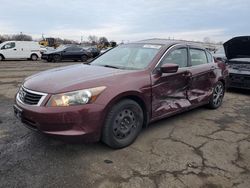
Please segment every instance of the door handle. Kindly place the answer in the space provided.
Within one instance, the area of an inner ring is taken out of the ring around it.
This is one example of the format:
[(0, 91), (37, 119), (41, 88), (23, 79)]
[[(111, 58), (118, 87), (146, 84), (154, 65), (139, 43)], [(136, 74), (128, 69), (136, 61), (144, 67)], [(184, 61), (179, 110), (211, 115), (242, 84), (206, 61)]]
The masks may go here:
[(18, 49), (13, 49), (15, 51)]
[(189, 71), (187, 71), (183, 74), (187, 77), (191, 77), (192, 75), (193, 74)]

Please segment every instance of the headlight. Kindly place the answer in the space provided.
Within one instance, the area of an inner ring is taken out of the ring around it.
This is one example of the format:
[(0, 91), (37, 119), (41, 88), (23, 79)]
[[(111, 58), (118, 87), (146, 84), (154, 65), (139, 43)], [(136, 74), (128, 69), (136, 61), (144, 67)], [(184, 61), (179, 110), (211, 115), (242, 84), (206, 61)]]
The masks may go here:
[(106, 88), (105, 86), (102, 86), (100, 87), (93, 88), (81, 90), (70, 92), (54, 95), (52, 95), (48, 103), (47, 102), (47, 106), (63, 106), (80, 105), (94, 102), (96, 99)]

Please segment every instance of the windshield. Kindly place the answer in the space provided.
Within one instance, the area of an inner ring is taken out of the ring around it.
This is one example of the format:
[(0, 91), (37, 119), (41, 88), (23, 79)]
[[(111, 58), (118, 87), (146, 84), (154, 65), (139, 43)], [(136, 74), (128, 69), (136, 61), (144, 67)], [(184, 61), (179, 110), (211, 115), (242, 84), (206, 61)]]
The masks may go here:
[(137, 44), (125, 44), (127, 45), (122, 45), (115, 48), (109, 51), (93, 61), (91, 64), (92, 65), (104, 66), (113, 68), (126, 69), (142, 69), (146, 68), (158, 52), (159, 50), (162, 46), (160, 45)]

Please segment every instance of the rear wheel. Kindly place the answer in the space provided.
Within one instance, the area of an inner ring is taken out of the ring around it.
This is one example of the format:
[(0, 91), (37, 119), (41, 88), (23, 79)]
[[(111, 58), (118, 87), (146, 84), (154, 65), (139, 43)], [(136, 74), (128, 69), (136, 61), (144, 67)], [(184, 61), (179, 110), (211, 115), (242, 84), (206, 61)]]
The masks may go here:
[(58, 62), (62, 60), (61, 59), (60, 55), (54, 55), (53, 60), (54, 62)]
[(225, 88), (222, 82), (220, 81), (218, 81), (215, 85), (213, 89), (213, 93), (211, 98), (209, 102), (209, 107), (213, 109), (215, 109), (221, 106), (223, 99), (225, 91)]
[(37, 61), (38, 57), (36, 54), (32, 54), (31, 57), (32, 62), (33, 61)]
[(122, 101), (121, 101), (112, 107), (112, 108), (108, 114), (105, 123), (102, 134), (102, 141), (112, 148), (122, 148), (132, 144), (137, 137), (142, 128), (143, 122), (143, 112), (139, 104), (132, 100), (127, 99)]
[(0, 55), (0, 61), (2, 61), (4, 59), (2, 55)]
[(88, 58), (86, 55), (82, 55), (81, 57), (81, 61), (84, 62), (85, 62), (89, 59)]

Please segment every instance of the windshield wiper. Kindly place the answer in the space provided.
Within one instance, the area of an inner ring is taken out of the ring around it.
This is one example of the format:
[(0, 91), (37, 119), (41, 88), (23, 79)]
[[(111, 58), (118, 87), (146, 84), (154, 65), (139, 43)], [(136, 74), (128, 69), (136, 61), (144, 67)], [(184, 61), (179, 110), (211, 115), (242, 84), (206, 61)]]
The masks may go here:
[(120, 68), (115, 66), (109, 65), (102, 65), (102, 66), (110, 68), (120, 69)]

